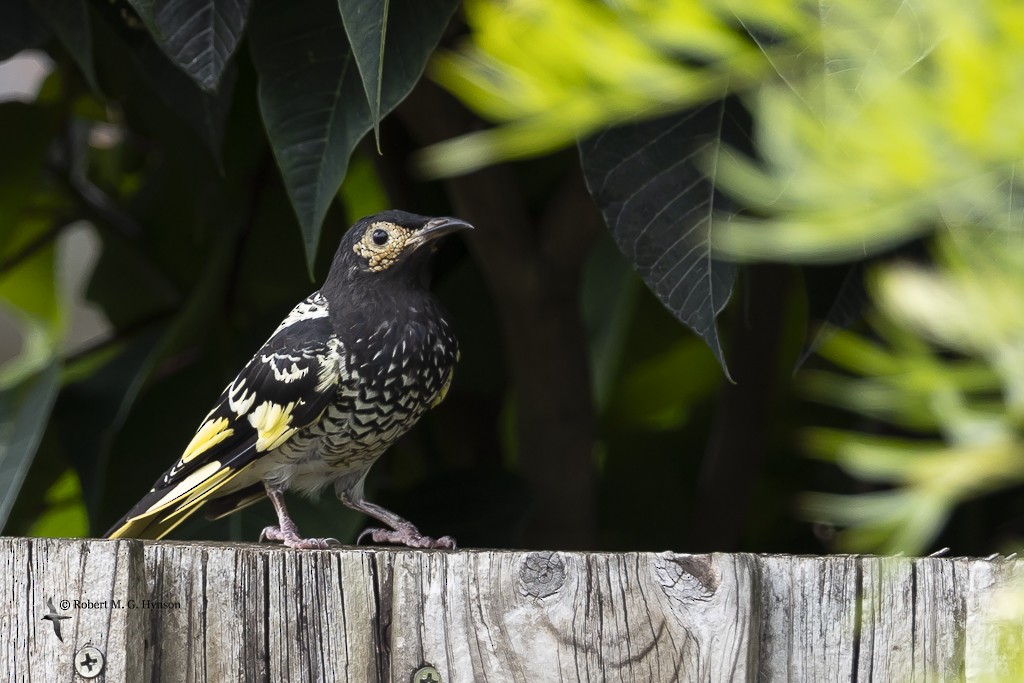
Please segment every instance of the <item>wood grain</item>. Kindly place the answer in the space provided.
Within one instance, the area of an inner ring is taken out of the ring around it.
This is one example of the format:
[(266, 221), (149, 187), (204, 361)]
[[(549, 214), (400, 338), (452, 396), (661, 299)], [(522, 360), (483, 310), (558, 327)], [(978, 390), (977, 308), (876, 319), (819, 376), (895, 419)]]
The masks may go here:
[[(2, 538), (0, 546), (0, 671), (13, 681), (82, 681), (74, 672), (74, 654), (90, 643), (107, 657), (101, 681), (409, 681), (424, 664), (437, 668), (441, 681), (889, 681), (1006, 680), (1015, 675), (1024, 640), (1024, 561), (951, 558), (806, 557), (723, 554), (432, 551), (350, 548), (327, 551), (291, 551), (270, 545)], [(63, 617), (61, 642), (44, 619), (49, 598)]]

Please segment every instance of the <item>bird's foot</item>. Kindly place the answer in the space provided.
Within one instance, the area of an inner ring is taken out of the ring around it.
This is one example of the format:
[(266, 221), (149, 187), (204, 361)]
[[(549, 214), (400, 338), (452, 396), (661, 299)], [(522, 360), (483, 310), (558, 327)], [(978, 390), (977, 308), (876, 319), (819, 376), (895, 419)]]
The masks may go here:
[(327, 549), (341, 545), (338, 540), (331, 538), (302, 538), (294, 527), (267, 526), (260, 533), (259, 542), (266, 540), (282, 542), (287, 547), (295, 549)]
[(456, 541), (451, 537), (446, 535), (436, 539), (421, 534), (414, 525), (401, 525), (396, 529), (372, 528), (365, 529), (357, 539), (357, 545), (368, 535), (374, 543), (386, 543), (403, 545), (413, 548), (427, 548), (456, 549)]

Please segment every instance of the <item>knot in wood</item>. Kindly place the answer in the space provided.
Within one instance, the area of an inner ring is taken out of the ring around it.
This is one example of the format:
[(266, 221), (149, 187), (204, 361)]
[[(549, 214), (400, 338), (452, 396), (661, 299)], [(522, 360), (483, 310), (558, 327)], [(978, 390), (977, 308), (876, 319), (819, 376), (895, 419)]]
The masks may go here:
[(684, 603), (703, 601), (710, 599), (718, 589), (719, 577), (708, 556), (694, 556), (678, 555), (666, 552), (658, 555), (654, 563), (657, 579), (669, 597)]
[(539, 598), (546, 597), (555, 593), (561, 588), (565, 581), (565, 564), (560, 554), (555, 552), (536, 552), (528, 555), (522, 565), (520, 572), (521, 589), (524, 594)]

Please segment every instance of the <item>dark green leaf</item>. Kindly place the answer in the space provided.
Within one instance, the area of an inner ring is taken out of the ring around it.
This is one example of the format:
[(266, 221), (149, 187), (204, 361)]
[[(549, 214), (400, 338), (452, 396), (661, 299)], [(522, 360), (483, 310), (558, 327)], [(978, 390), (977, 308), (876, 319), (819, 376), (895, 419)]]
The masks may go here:
[[(87, 495), (87, 504), (93, 519), (101, 507), (107, 468), (111, 463), (111, 455), (116, 439), (135, 407), (141, 391), (163, 364), (176, 354), (186, 357), (222, 323), (224, 300), (231, 271), (230, 264), (235, 252), (238, 229), (224, 230), (210, 252), (205, 267), (186, 304), (153, 345), (150, 334), (142, 339), (146, 343), (110, 364), (121, 383), (112, 397), (107, 389), (110, 382), (97, 383), (98, 375), (84, 383), (80, 396), (86, 401), (107, 391), (108, 399), (102, 407), (106, 412), (102, 419), (88, 419), (95, 410), (67, 410), (63, 393), (59, 410), (64, 421), (71, 425), (78, 423), (83, 427), (62, 430), (68, 434), (89, 434), (87, 441), (91, 450), (81, 464), (92, 462), (92, 471), (79, 469)], [(65, 393), (68, 397), (75, 396), (73, 386)], [(172, 366), (183, 361), (170, 361)]]
[(439, 42), (443, 32), (459, 4), (458, 0), (386, 0), (370, 3), (360, 0), (337, 0), (370, 108), (373, 128), (379, 145), (379, 124), (381, 117), (403, 100), (423, 73), (427, 60)]
[(691, 337), (680, 341), (661, 354), (632, 364), (611, 398), (609, 411), (618, 423), (648, 429), (673, 429), (683, 425), (697, 405), (708, 398), (722, 382), (705, 346)]
[(46, 153), (59, 124), (59, 113), (52, 107), (16, 102), (0, 104), (0, 131), (17, 131), (17, 135), (5, 134), (3, 142), (3, 161), (0, 165), (0, 242), (9, 243), (10, 239), (6, 233), (14, 229), (17, 215), (29, 199), (37, 185), (45, 160)]
[[(379, 124), (382, 113), (399, 103), (422, 74), (427, 58), (436, 46), (446, 25), (458, 4), (457, 0), (383, 0), (379, 2), (366, 2), (362, 0), (338, 0), (338, 5), (370, 108), (373, 127), (379, 143)], [(393, 39), (388, 40), (389, 30)]]
[(45, 493), (43, 500), (45, 507), (28, 531), (28, 535), (35, 537), (85, 537), (88, 533), (88, 521), (80, 481), (73, 469), (67, 469)]
[[(838, 269), (845, 271), (837, 284), (831, 284), (827, 290), (831, 300), (823, 319), (824, 324), (805, 347), (796, 364), (796, 369), (800, 368), (822, 345), (837, 329), (845, 329), (862, 316), (869, 299), (864, 284), (864, 265), (858, 262), (851, 265), (839, 266), (827, 269), (833, 273)], [(821, 278), (816, 277), (815, 270), (805, 270), (805, 277), (808, 284), (808, 297), (812, 307), (810, 314), (813, 321), (816, 317), (814, 303), (821, 298)]]
[(362, 0), (337, 0), (343, 22), (360, 75), (370, 109), (373, 126), (379, 145), (379, 127), (384, 54), (386, 42), (388, 15), (390, 0), (381, 0), (377, 2), (366, 2)]
[(128, 2), (136, 12), (141, 20), (149, 27), (151, 32), (155, 31), (154, 0), (128, 0)]
[(219, 166), (222, 162), (222, 153), (225, 125), (230, 110), (236, 78), (236, 69), (230, 64), (223, 74), (218, 92), (206, 92), (176, 67), (149, 41), (135, 48), (133, 53), (145, 80), (170, 109), (186, 121), (204, 141)]
[[(347, 171), (349, 158), (357, 143), (375, 123), (369, 103), (335, 0), (271, 0), (259, 4), (253, 12), (251, 39), (253, 57), (259, 76), (260, 107), (271, 143), (302, 230), (309, 264), (314, 258), (324, 217)], [(391, 2), (388, 31), (403, 38), (387, 42), (380, 88), (380, 116), (385, 115), (407, 95), (422, 73), (426, 61), (457, 3), (453, 0)], [(369, 87), (375, 92), (379, 87), (376, 82)]]
[(608, 235), (602, 235), (592, 249), (583, 273), (581, 299), (583, 319), (588, 332), (592, 390), (598, 412), (603, 412), (612, 398), (614, 386), (621, 363), (624, 346), (630, 326), (629, 322), (636, 306), (637, 294), (642, 291), (640, 281)]
[[(443, 33), (459, 4), (459, 0), (391, 0), (387, 17), (387, 35), (391, 37), (387, 42), (381, 32), (381, 40), (385, 45), (379, 88), (380, 103), (379, 113), (382, 118), (405, 98), (422, 75), (429, 57), (440, 41)], [(357, 52), (357, 62), (361, 63)]]
[(0, 529), (4, 526), (19, 490), (41, 440), (60, 385), (60, 365), (55, 361), (39, 373), (29, 378), (18, 385), (0, 392)]
[(699, 164), (715, 158), (727, 127), (737, 127), (721, 103), (663, 118), (608, 130), (578, 144), (588, 189), (601, 210), (617, 244), (651, 290), (670, 311), (708, 344), (728, 377), (715, 319), (730, 297), (735, 276), (735, 265), (713, 259), (710, 236), (715, 220), (723, 208), (723, 200)]
[(111, 443), (121, 424), (117, 422), (118, 413), (126, 399), (135, 377), (140, 373), (159, 342), (161, 330), (153, 330), (146, 334), (136, 336), (126, 342), (122, 350), (111, 360), (80, 381), (68, 383), (61, 392), (55, 407), (53, 417), (57, 437), (72, 464), (79, 473), (88, 508), (93, 509), (101, 503), (100, 499), (110, 493), (104, 491), (104, 482)]
[(98, 92), (92, 48), (92, 36), (88, 9), (85, 0), (31, 0), (32, 6), (37, 13), (47, 21), (67, 51), (75, 61), (93, 90)]
[(61, 299), (57, 292), (54, 241), (55, 233), (46, 222), (40, 219), (21, 221), (14, 226), (3, 246), (2, 252), (14, 252), (9, 256), (5, 253), (4, 269), (0, 276), (0, 302), (13, 309), (19, 311), (26, 324), (54, 343), (59, 336), (62, 318)]
[(156, 42), (174, 63), (206, 90), (216, 91), (230, 59), (238, 45), (243, 34), (251, 0), (131, 0), (133, 6), (149, 29)]
[(0, 4), (0, 62), (10, 58), (22, 50), (38, 46), (46, 39), (49, 33), (45, 24), (41, 22), (30, 6), (28, 0), (3, 0)]
[(254, 62), (259, 76), (259, 96), (261, 109), (268, 135), (302, 230), (308, 262), (312, 262), (317, 247), (322, 221), (347, 169), (349, 155), (366, 130), (363, 123), (369, 121), (369, 109), (336, 7), (330, 0), (272, 0), (255, 7), (250, 38)]

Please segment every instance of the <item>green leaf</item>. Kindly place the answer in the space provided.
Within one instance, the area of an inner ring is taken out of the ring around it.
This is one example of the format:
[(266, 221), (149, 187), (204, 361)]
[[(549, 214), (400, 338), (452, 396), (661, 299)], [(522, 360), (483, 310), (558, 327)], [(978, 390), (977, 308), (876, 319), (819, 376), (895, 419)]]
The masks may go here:
[(0, 254), (9, 259), (8, 264), (0, 273), (0, 304), (9, 309), (20, 324), (22, 347), (18, 356), (0, 365), (0, 388), (5, 389), (19, 384), (35, 375), (52, 362), (64, 331), (65, 315), (55, 283), (55, 252), (52, 240), (54, 236), (47, 223), (41, 220), (24, 220), (14, 226)]
[(45, 25), (32, 10), (28, 0), (3, 0), (0, 4), (0, 61), (7, 60), (22, 50), (38, 46), (46, 39), (49, 33)]
[(73, 469), (67, 469), (45, 493), (45, 508), (29, 529), (28, 534), (33, 537), (85, 537), (88, 533), (88, 521), (80, 481)]
[(365, 132), (364, 124), (369, 122), (370, 114), (336, 6), (327, 0), (273, 0), (259, 5), (254, 12), (250, 39), (255, 66), (259, 75), (259, 100), (265, 126), (293, 206), (301, 226), (308, 263), (313, 262), (323, 220), (346, 172), (350, 153)]
[(712, 259), (711, 232), (724, 205), (712, 182), (698, 164), (709, 157), (713, 165), (724, 136), (738, 137), (744, 134), (722, 103), (638, 124), (611, 129), (578, 144), (587, 185), (620, 249), (665, 307), (705, 341), (728, 376), (715, 320), (730, 298), (736, 265)]
[[(308, 263), (313, 263), (324, 217), (345, 176), (352, 151), (378, 117), (370, 109), (368, 97), (336, 3), (331, 0), (269, 0), (255, 6), (250, 37), (253, 58), (259, 77), (259, 99), (265, 126), (293, 206), (301, 226)], [(384, 116), (399, 103), (420, 77), (428, 58), (457, 4), (454, 0), (408, 1), (391, 3), (388, 19), (389, 31), (404, 39), (388, 42), (385, 48), (382, 76), (369, 87), (380, 92), (379, 116)]]
[(152, 33), (155, 30), (154, 0), (128, 0), (129, 3)]
[(215, 93), (204, 90), (172, 64), (152, 42), (147, 41), (133, 50), (133, 55), (146, 82), (168, 107), (191, 126), (205, 143), (218, 165), (222, 165), (222, 152), (225, 127), (232, 102), (238, 69), (230, 64), (221, 78), (219, 90)]
[(351, 159), (347, 175), (339, 191), (340, 197), (344, 205), (347, 224), (353, 224), (361, 218), (388, 209), (390, 204), (387, 194), (381, 182), (371, 161), (366, 154), (356, 152)]
[(92, 48), (92, 38), (88, 8), (84, 0), (31, 0), (32, 6), (36, 13), (47, 21), (67, 51), (79, 67), (93, 91), (99, 92), (96, 77)]
[(216, 91), (227, 66), (243, 35), (251, 0), (130, 0), (157, 43), (172, 61), (206, 91)]
[(650, 430), (674, 429), (683, 425), (699, 402), (712, 394), (722, 381), (705, 347), (692, 337), (682, 340), (655, 356), (633, 364), (611, 397), (608, 411), (619, 423)]
[(60, 365), (54, 360), (43, 370), (14, 387), (0, 391), (0, 529), (4, 526), (13, 504), (40, 442), (60, 386)]
[[(820, 327), (802, 351), (795, 368), (801, 368), (809, 358), (818, 351), (828, 338), (838, 330), (847, 328), (862, 317), (868, 303), (868, 295), (864, 285), (864, 264), (858, 263), (841, 266), (843, 275), (838, 283), (817, 276), (823, 273), (805, 270), (807, 281), (808, 295), (813, 306), (818, 295), (824, 293), (831, 298)], [(832, 274), (826, 272), (837, 268), (825, 268), (825, 275)], [(815, 318), (815, 312), (812, 307), (811, 318)]]
[(613, 392), (623, 358), (623, 352), (637, 300), (637, 294), (641, 292), (640, 281), (608, 235), (603, 235), (592, 248), (584, 270), (581, 288), (581, 303), (583, 320), (587, 330), (591, 373), (591, 383), (598, 413), (603, 413), (614, 397)]
[(378, 152), (380, 151), (379, 131), (381, 96), (388, 16), (390, 0), (382, 0), (378, 2), (366, 2), (362, 0), (338, 0), (338, 5), (346, 32), (357, 64), (370, 109)]
[(437, 45), (444, 29), (458, 5), (457, 0), (339, 0), (338, 5), (369, 105), (372, 123), (379, 151), (379, 122), (385, 112), (403, 99), (422, 74), (428, 57)]
[(104, 490), (104, 472), (114, 437), (122, 425), (115, 420), (123, 403), (135, 397), (128, 395), (135, 377), (142, 372), (159, 341), (161, 329), (133, 337), (125, 343), (121, 352), (93, 372), (78, 381), (71, 381), (63, 387), (53, 413), (56, 436), (68, 459), (78, 472), (87, 502), (98, 506), (101, 498), (109, 497), (111, 493)]
[(29, 200), (38, 183), (43, 167), (47, 150), (60, 122), (59, 112), (53, 107), (17, 102), (9, 102), (0, 105), (0, 130), (18, 132), (5, 135), (3, 143), (3, 161), (0, 165), (0, 247), (6, 248), (11, 242), (10, 231), (16, 229), (17, 215)]
[[(117, 395), (114, 403), (108, 404), (108, 408), (116, 407), (115, 411), (97, 424), (102, 430), (93, 434), (92, 444), (98, 449), (93, 455), (94, 470), (82, 476), (90, 495), (87, 500), (88, 509), (94, 514), (100, 509), (106, 476), (115, 437), (124, 426), (139, 397), (140, 393), (163, 363), (172, 355), (186, 352), (189, 347), (209, 337), (210, 330), (223, 323), (224, 298), (232, 274), (230, 264), (237, 248), (238, 225), (221, 233), (209, 252), (205, 267), (185, 305), (164, 332), (156, 344), (145, 348), (146, 356), (139, 364), (137, 355), (134, 360), (136, 364), (130, 380)], [(82, 419), (77, 415), (71, 414), (71, 420)], [(88, 476), (96, 477), (94, 483), (88, 480)]]

